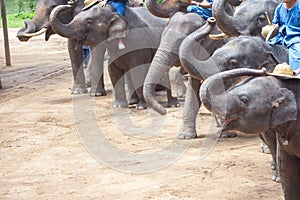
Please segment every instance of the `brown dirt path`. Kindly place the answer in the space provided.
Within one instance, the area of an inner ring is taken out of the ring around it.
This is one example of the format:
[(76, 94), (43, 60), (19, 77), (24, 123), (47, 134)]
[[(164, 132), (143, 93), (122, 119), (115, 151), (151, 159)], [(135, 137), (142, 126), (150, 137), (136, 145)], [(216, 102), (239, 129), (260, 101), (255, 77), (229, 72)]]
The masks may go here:
[[(66, 39), (57, 36), (51, 37), (49, 42), (44, 42), (42, 35), (26, 43), (19, 42), (15, 36), (17, 29), (9, 29), (10, 41), (13, 67), (4, 67), (4, 51), (1, 45), (0, 63), (4, 89), (0, 90), (0, 199), (174, 199), (243, 200), (248, 199), (279, 200), (283, 199), (280, 185), (271, 181), (272, 171), (270, 167), (271, 156), (259, 152), (260, 139), (256, 136), (240, 134), (236, 138), (226, 139), (219, 139), (215, 145), (214, 135), (216, 131), (212, 118), (204, 108), (199, 111), (198, 132), (200, 137), (192, 141), (184, 150), (180, 152), (180, 147), (188, 142), (174, 139), (179, 129), (181, 114), (181, 108), (169, 108), (166, 118), (160, 118), (147, 110), (140, 111), (135, 109), (117, 110), (111, 108), (112, 93), (96, 99), (83, 95), (73, 98), (69, 90), (72, 85), (71, 71), (66, 46)], [(89, 126), (90, 118), (89, 112), (97, 114), (93, 123), (100, 129), (102, 134), (90, 135), (96, 131)], [(150, 126), (151, 119), (162, 120), (161, 128), (157, 130)], [(134, 162), (125, 157), (128, 153), (133, 156), (140, 155), (141, 159)], [(171, 144), (175, 144), (168, 152), (161, 155), (155, 153), (160, 152)], [(74, 112), (74, 107), (82, 105), (82, 112)], [(151, 172), (141, 170), (143, 163), (146, 168), (152, 169)], [(103, 146), (103, 142), (99, 138), (105, 139), (109, 142), (107, 146)], [(132, 130), (129, 122), (133, 122), (137, 128)], [(202, 152), (209, 151), (204, 159), (200, 159), (200, 155), (206, 155)], [(112, 144), (118, 151), (110, 151)], [(106, 79), (107, 87), (111, 89), (110, 82)], [(175, 155), (174, 161), (167, 160)], [(145, 166), (144, 160), (150, 161)], [(0, 39), (3, 45), (3, 35)], [(124, 169), (130, 169), (125, 174)], [(159, 168), (163, 164), (168, 166)], [(131, 173), (139, 170), (140, 173)]]

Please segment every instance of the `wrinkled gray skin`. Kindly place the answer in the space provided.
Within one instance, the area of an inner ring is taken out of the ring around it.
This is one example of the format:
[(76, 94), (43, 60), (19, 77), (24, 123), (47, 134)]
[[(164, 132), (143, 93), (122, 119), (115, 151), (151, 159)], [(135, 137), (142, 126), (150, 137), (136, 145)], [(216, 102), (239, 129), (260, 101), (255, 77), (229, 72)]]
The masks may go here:
[[(279, 169), (284, 196), (286, 200), (294, 200), (300, 198), (300, 192), (299, 188), (300, 182), (300, 116), (300, 79), (283, 78), (271, 76), (260, 76), (266, 73), (262, 70), (238, 69), (240, 70), (231, 70), (214, 75), (205, 80), (201, 88), (201, 99), (206, 108), (214, 113), (225, 117), (225, 121), (222, 127), (225, 130), (236, 130), (251, 134), (258, 134), (265, 131), (269, 138), (273, 138), (273, 143), (279, 142), (277, 155), (278, 159), (277, 167)], [(251, 76), (251, 77), (229, 89), (224, 91), (220, 90), (220, 85), (225, 81), (242, 76)]]
[[(198, 29), (202, 27), (205, 21), (200, 15), (193, 13), (189, 13), (177, 12), (186, 10), (186, 4), (179, 1), (168, 1), (168, 0), (161, 4), (157, 4), (155, 0), (149, 0), (147, 6), (152, 14), (161, 17), (171, 17), (167, 26), (163, 32), (161, 42), (149, 69), (144, 86), (144, 96), (148, 106), (163, 115), (166, 114), (166, 110), (162, 106), (155, 98), (154, 91), (155, 86), (161, 78), (162, 74), (168, 72), (172, 66), (181, 66), (178, 54), (181, 43), (186, 37)], [(198, 93), (200, 86), (200, 81), (190, 78), (185, 100), (185, 104), (183, 114), (183, 124), (179, 134), (179, 138), (196, 138), (195, 124), (196, 117), (192, 114), (194, 110), (196, 110), (197, 99), (195, 99), (193, 94)], [(216, 41), (210, 40), (207, 35), (200, 43), (205, 48), (207, 53), (204, 59), (208, 58), (216, 49), (224, 44), (228, 40), (220, 40)], [(212, 32), (217, 33), (217, 29)]]
[[(261, 36), (261, 28), (268, 24), (265, 12), (267, 12), (270, 20), (274, 19), (273, 18), (275, 9), (278, 4), (281, 3), (281, 0), (253, 0), (249, 1), (229, 0), (215, 0), (212, 7), (213, 15), (216, 18), (218, 27), (227, 35), (231, 37), (236, 36), (242, 35)], [(233, 15), (227, 12), (224, 8), (227, 4), (227, 2), (234, 6), (237, 6), (235, 11)]]
[[(132, 79), (135, 88), (137, 88), (137, 94), (139, 99), (138, 108), (145, 108), (146, 104), (142, 92), (142, 86), (144, 82), (147, 71), (158, 46), (162, 31), (166, 24), (166, 20), (151, 15), (146, 7), (139, 7), (135, 8), (127, 7), (125, 13), (124, 17), (112, 11), (111, 7), (107, 6), (103, 8), (99, 6), (95, 6), (87, 10), (81, 12), (73, 18), (71, 22), (67, 24), (61, 23), (59, 16), (61, 12), (70, 9), (66, 6), (59, 6), (51, 13), (50, 20), (52, 26), (58, 34), (71, 40), (75, 40), (79, 43), (91, 46), (95, 45), (102, 46), (106, 46), (110, 57), (109, 64), (109, 72), (115, 93), (115, 100), (113, 104), (114, 107), (128, 107), (124, 86), (124, 74), (128, 72)], [(118, 50), (118, 38), (122, 38), (126, 48), (123, 50)], [(169, 90), (168, 93), (168, 99), (169, 103), (174, 101)], [(178, 104), (177, 99), (174, 104)], [(94, 59), (93, 53), (91, 58)], [(126, 32), (127, 27), (129, 31)]]
[[(257, 68), (265, 67), (271, 71), (277, 63), (288, 62), (288, 50), (278, 45), (274, 46), (270, 46), (258, 37), (241, 36), (233, 39), (215, 51), (208, 60), (199, 60), (194, 56), (194, 52), (198, 52), (200, 51), (194, 50), (200, 46), (195, 42), (203, 37), (203, 30), (200, 29), (192, 34), (182, 42), (179, 51), (180, 58), (182, 66), (190, 75), (196, 79), (200, 88), (200, 84), (199, 80), (203, 80), (212, 75), (221, 71), (238, 68), (247, 67), (256, 69)], [(191, 138), (196, 137), (195, 120), (199, 109), (202, 103), (197, 95), (193, 97), (198, 101), (187, 104), (189, 105), (193, 105), (193, 110), (189, 109), (188, 114), (183, 116), (184, 123), (190, 125), (185, 127), (185, 131), (183, 137), (189, 137)], [(205, 49), (202, 49), (202, 53), (201, 50), (199, 54), (206, 54)], [(197, 94), (195, 90), (194, 94)]]
[[(220, 26), (223, 32), (224, 32), (230, 36), (235, 36), (243, 34), (248, 35), (254, 35), (261, 36), (261, 27), (268, 23), (265, 16), (265, 12), (266, 10), (269, 14), (270, 19), (272, 19), (274, 11), (278, 1), (274, 3), (267, 1), (268, 2), (256, 1), (245, 1), (240, 5), (241, 1), (237, 0), (233, 0), (227, 1), (232, 5), (237, 6), (235, 14), (237, 16), (234, 20), (238, 21), (233, 24), (237, 27), (241, 27), (241, 31), (237, 32), (238, 28), (233, 27), (234, 33), (230, 33), (230, 29), (226, 31), (226, 29), (229, 25), (226, 20), (222, 19), (223, 15), (226, 15), (226, 19), (229, 20), (231, 19), (227, 16), (233, 16), (232, 12), (228, 8), (229, 4), (225, 1), (215, 0), (213, 6), (213, 15), (217, 17), (216, 19), (218, 27)], [(195, 126), (197, 113), (200, 105), (199, 97), (193, 94), (197, 94), (198, 88), (200, 88), (200, 82), (193, 78), (189, 79), (189, 83), (192, 87), (189, 88), (186, 95), (187, 97), (187, 106), (184, 107), (183, 116), (183, 125), (181, 130), (178, 137), (184, 139), (195, 138), (197, 135)], [(159, 108), (155, 102), (153, 102), (151, 97), (150, 102), (153, 106), (152, 107), (160, 113), (165, 115), (165, 111)], [(185, 30), (181, 27), (186, 27), (186, 23), (182, 23), (185, 24), (181, 26), (177, 25), (175, 30), (181, 29), (180, 31)], [(194, 50), (193, 53), (198, 56), (198, 54), (202, 54), (202, 58), (204, 53)], [(165, 10), (170, 7), (176, 7), (174, 6), (166, 7), (164, 11), (158, 14), (169, 13)], [(213, 75), (215, 69), (206, 68), (212, 71), (208, 73)], [(206, 51), (210, 50), (203, 45), (202, 45)], [(232, 61), (234, 65), (235, 60), (232, 60)], [(158, 5), (155, 10), (160, 7)], [(201, 41), (209, 41), (205, 39)], [(148, 101), (148, 97), (145, 97), (147, 101)], [(213, 53), (208, 51), (208, 54)], [(188, 49), (190, 47), (184, 46)], [(248, 10), (249, 7), (252, 10)], [(172, 22), (171, 18), (170, 25)]]
[[(180, 57), (183, 68), (192, 76), (196, 79), (200, 80), (204, 80), (208, 77), (219, 72), (232, 69), (243, 68), (259, 69), (263, 67), (267, 68), (269, 72), (273, 71), (274, 66), (279, 63), (288, 62), (288, 50), (280, 45), (272, 46), (260, 39), (260, 37), (242, 36), (233, 39), (220, 48), (216, 50), (210, 58), (204, 61), (199, 60), (193, 56), (193, 48), (187, 48), (195, 45), (194, 39), (198, 39), (200, 34), (196, 33), (195, 38), (191, 37), (184, 40), (180, 48)], [(271, 152), (276, 152), (276, 144), (273, 139), (266, 136), (266, 133), (262, 133), (261, 137), (269, 148)], [(196, 110), (189, 113), (196, 116), (201, 104), (200, 98), (198, 102), (199, 107), (194, 106)], [(274, 173), (273, 180), (279, 181), (279, 175), (277, 169)], [(231, 82), (227, 81), (225, 87), (228, 87), (236, 82), (241, 80), (238, 79)], [(276, 161), (275, 156), (272, 160)]]
[[(44, 28), (48, 29), (45, 33), (45, 40), (47, 41), (51, 35), (55, 33), (50, 23), (49, 18), (50, 14), (54, 8), (60, 5), (67, 5), (69, 1), (65, 0), (39, 0), (36, 5), (35, 14), (34, 18), (31, 20), (25, 20), (25, 26), (18, 31), (17, 36), (20, 41), (28, 41), (32, 37), (36, 36), (38, 32)], [(84, 75), (82, 66), (83, 60), (82, 44), (77, 43), (75, 40), (69, 39), (68, 42), (68, 49), (70, 57), (73, 74), (74, 82), (72, 89), (72, 94), (81, 94), (87, 92), (86, 83)], [(92, 77), (91, 78), (91, 96), (101, 96), (106, 94), (104, 87), (103, 76), (103, 64), (102, 59), (99, 60), (100, 57), (104, 57), (105, 49), (93, 47), (93, 53), (99, 55), (90, 64)], [(82, 0), (78, 0), (71, 6), (75, 7), (73, 9), (67, 10), (59, 16), (60, 20), (66, 23), (70, 22), (76, 14), (80, 12), (84, 5)], [(99, 78), (97, 74), (102, 74)]]

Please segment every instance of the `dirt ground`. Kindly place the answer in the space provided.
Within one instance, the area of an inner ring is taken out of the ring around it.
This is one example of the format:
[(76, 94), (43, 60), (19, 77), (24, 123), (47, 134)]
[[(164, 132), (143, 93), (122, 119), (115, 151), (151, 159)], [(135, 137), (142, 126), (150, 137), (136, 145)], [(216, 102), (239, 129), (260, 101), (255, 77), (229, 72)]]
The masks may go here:
[[(16, 36), (17, 29), (9, 29), (12, 67), (5, 67), (3, 36), (1, 29), (0, 63), (3, 88), (0, 93), (0, 199), (181, 199), (234, 200), (257, 199), (272, 200), (283, 199), (281, 185), (271, 180), (272, 172), (270, 165), (271, 155), (260, 153), (258, 136), (240, 134), (235, 138), (217, 139), (215, 123), (210, 114), (203, 108), (199, 111), (197, 124), (198, 138), (194, 140), (182, 141), (175, 139), (181, 123), (182, 108), (168, 108), (168, 114), (163, 118), (150, 110), (116, 109), (111, 108), (112, 92), (104, 97), (92, 98), (87, 95), (72, 96), (69, 89), (72, 85), (72, 77), (66, 39), (55, 35), (47, 43), (41, 35), (25, 43), (19, 42)], [(106, 87), (110, 92), (112, 87), (106, 74)]]

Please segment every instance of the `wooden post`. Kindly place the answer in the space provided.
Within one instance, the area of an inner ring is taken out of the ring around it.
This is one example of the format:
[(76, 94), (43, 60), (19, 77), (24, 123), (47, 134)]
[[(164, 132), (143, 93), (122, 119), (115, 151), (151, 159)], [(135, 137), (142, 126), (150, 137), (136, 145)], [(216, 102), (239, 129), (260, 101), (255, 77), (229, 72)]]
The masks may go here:
[(6, 13), (5, 4), (4, 0), (0, 0), (1, 6), (1, 12), (3, 28), (4, 42), (5, 50), (6, 66), (11, 66), (11, 59), (9, 45), (8, 33), (7, 24)]

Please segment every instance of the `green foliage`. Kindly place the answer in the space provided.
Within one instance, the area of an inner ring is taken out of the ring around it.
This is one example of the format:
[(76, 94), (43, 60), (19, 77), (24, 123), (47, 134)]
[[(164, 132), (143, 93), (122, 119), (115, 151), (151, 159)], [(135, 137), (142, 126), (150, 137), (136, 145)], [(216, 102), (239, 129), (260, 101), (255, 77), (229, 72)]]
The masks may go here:
[(36, 1), (34, 0), (14, 0), (15, 6), (17, 6), (18, 11), (19, 13), (22, 12), (26, 11), (30, 10), (28, 11), (33, 11), (35, 7)]
[[(19, 12), (21, 13), (13, 14), (7, 14), (7, 23), (9, 28), (20, 28), (24, 26), (24, 19), (32, 19), (35, 13), (33, 12)], [(1, 21), (0, 28), (2, 28), (2, 19), (0, 16)]]
[[(24, 19), (32, 19), (35, 13), (34, 10), (35, 10), (36, 2), (38, 1), (34, 0), (5, 0), (5, 4), (7, 16), (6, 15), (8, 27), (11, 28), (20, 28), (24, 26)], [(0, 28), (2, 28), (2, 19), (0, 15)]]
[(14, 0), (14, 1), (18, 8), (18, 12), (22, 12), (24, 7), (26, 3), (26, 0)]

